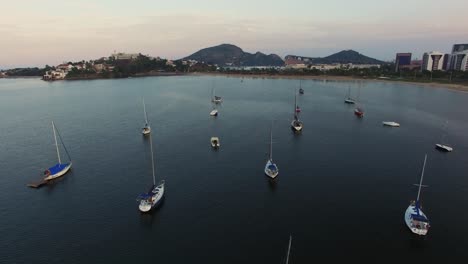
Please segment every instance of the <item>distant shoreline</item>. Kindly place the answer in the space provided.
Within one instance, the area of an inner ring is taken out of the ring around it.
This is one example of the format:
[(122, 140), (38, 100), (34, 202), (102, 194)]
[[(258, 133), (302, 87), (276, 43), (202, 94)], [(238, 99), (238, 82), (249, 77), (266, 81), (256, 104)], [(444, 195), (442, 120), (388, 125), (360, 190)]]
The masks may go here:
[[(76, 77), (58, 80), (54, 80), (51, 82), (58, 81), (92, 80), (121, 79), (144, 77), (167, 76), (221, 76), (239, 78), (251, 78), (255, 79), (259, 78), (276, 79), (294, 79), (315, 80), (346, 81), (361, 81), (382, 82), (406, 84), (424, 87), (441, 88), (463, 92), (468, 92), (468, 84), (455, 84), (435, 82), (414, 82), (402, 80), (369, 78), (362, 78), (350, 76), (344, 76), (322, 75), (317, 76), (307, 75), (279, 75), (257, 74), (222, 73), (204, 72), (189, 73), (177, 72), (153, 72), (151, 73), (142, 73), (131, 76), (118, 78), (107, 78), (98, 76)], [(5, 76), (0, 79), (35, 79), (42, 80), (41, 76)]]
[(291, 79), (318, 80), (343, 81), (365, 81), (395, 83), (406, 84), (427, 87), (437, 88), (441, 88), (464, 92), (468, 92), (468, 84), (456, 84), (433, 82), (414, 82), (401, 80), (389, 79), (363, 78), (348, 76), (318, 75), (320, 76), (302, 75), (279, 75), (257, 74), (220, 73), (210, 73), (192, 73), (192, 75), (222, 76), (232, 77), (239, 78), (256, 78), (279, 79)]

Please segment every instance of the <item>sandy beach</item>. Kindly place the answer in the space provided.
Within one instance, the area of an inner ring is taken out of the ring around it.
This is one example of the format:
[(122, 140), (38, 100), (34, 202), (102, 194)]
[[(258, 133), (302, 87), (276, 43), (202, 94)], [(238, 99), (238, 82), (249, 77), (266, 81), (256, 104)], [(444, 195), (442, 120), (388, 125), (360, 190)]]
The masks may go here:
[(391, 79), (381, 79), (371, 78), (367, 79), (348, 76), (333, 76), (325, 75), (315, 76), (285, 75), (278, 75), (256, 74), (238, 74), (216, 73), (192, 73), (192, 75), (224, 76), (238, 78), (252, 78), (257, 79), (257, 78), (280, 79), (290, 79), (317, 80), (340, 81), (355, 81), (378, 82), (394, 82), (396, 83), (412, 85), (424, 87), (439, 88), (449, 89), (451, 90), (463, 92), (468, 92), (468, 85), (458, 84), (453, 84), (433, 82), (428, 83), (420, 82), (403, 81)]

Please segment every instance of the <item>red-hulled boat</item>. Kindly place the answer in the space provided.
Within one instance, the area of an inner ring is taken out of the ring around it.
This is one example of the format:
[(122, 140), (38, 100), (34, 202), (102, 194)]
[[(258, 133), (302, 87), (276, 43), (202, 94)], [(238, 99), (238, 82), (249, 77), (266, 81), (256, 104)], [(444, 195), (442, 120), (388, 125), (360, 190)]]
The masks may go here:
[(296, 106), (296, 113), (297, 113), (301, 112), (301, 108), (298, 106)]
[(361, 108), (357, 108), (354, 110), (354, 114), (358, 117), (363, 117), (364, 113), (362, 109)]

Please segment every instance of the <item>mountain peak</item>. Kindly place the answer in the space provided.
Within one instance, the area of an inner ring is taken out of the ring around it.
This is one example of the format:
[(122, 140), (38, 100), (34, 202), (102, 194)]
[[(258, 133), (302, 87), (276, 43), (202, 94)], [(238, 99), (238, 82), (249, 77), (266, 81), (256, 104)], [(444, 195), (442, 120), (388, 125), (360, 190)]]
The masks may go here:
[(188, 56), (183, 59), (190, 59), (215, 65), (223, 66), (227, 65), (234, 66), (282, 66), (284, 62), (280, 57), (274, 54), (266, 55), (260, 52), (257, 52), (253, 54), (245, 52), (240, 48), (232, 44), (228, 44), (224, 43), (219, 45), (207, 48), (202, 49), (189, 56)]
[(344, 63), (363, 64), (384, 64), (384, 62), (373, 58), (368, 57), (354, 50), (349, 49), (351, 50), (344, 50), (323, 58), (325, 60), (329, 63)]

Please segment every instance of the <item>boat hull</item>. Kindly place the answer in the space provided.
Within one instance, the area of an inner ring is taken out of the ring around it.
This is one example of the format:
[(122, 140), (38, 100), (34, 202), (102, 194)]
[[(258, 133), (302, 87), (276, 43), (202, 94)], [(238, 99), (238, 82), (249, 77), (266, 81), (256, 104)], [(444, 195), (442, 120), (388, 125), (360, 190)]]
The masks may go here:
[[(279, 172), (278, 168), (277, 168), (276, 164), (275, 164), (270, 160), (268, 160), (265, 166), (264, 173), (265, 171), (266, 176), (270, 177), (270, 178), (274, 179), (278, 176)], [(276, 169), (277, 170), (271, 170), (269, 167), (273, 165)]]
[(300, 121), (298, 125), (294, 119), (291, 123), (291, 129), (296, 132), (301, 132), (303, 128), (303, 123), (301, 122)]
[(453, 148), (442, 144), (436, 144), (435, 146), (438, 150), (446, 152), (452, 152), (453, 150)]
[(381, 123), (385, 126), (394, 127), (400, 127), (400, 124), (395, 122), (387, 121), (385, 121)]
[(218, 116), (218, 111), (216, 110), (214, 110), (210, 112), (210, 116)]
[(54, 174), (50, 175), (49, 175), (43, 179), (46, 181), (52, 180), (60, 177), (64, 175), (71, 169), (72, 165), (72, 163), (71, 163), (62, 170)]
[(355, 108), (354, 113), (357, 117), (361, 117), (360, 118), (364, 116), (364, 113), (360, 110), (356, 109)]
[(148, 128), (144, 128), (142, 129), (142, 133), (143, 135), (147, 135), (151, 133), (151, 129), (149, 126)]
[(153, 189), (153, 191), (157, 190), (157, 193), (153, 193), (155, 194), (149, 199), (151, 200), (141, 200), (139, 206), (139, 210), (144, 213), (150, 212), (151, 210), (155, 208), (161, 203), (164, 196), (164, 187), (165, 183), (163, 182), (157, 186)]
[[(428, 231), (429, 225), (428, 223), (418, 223), (420, 224), (415, 223), (411, 216), (411, 215), (416, 213), (417, 211), (416, 207), (414, 205), (410, 205), (406, 210), (404, 219), (406, 224), (411, 231), (413, 233), (422, 236), (426, 235)], [(425, 214), (423, 213), (421, 209), (418, 209), (420, 215), (425, 216), (423, 217), (427, 218)]]
[(219, 138), (215, 137), (214, 137), (212, 138), (211, 139), (211, 146), (216, 149), (220, 147)]
[(344, 102), (348, 104), (355, 104), (355, 101), (354, 101), (350, 99), (346, 99)]

